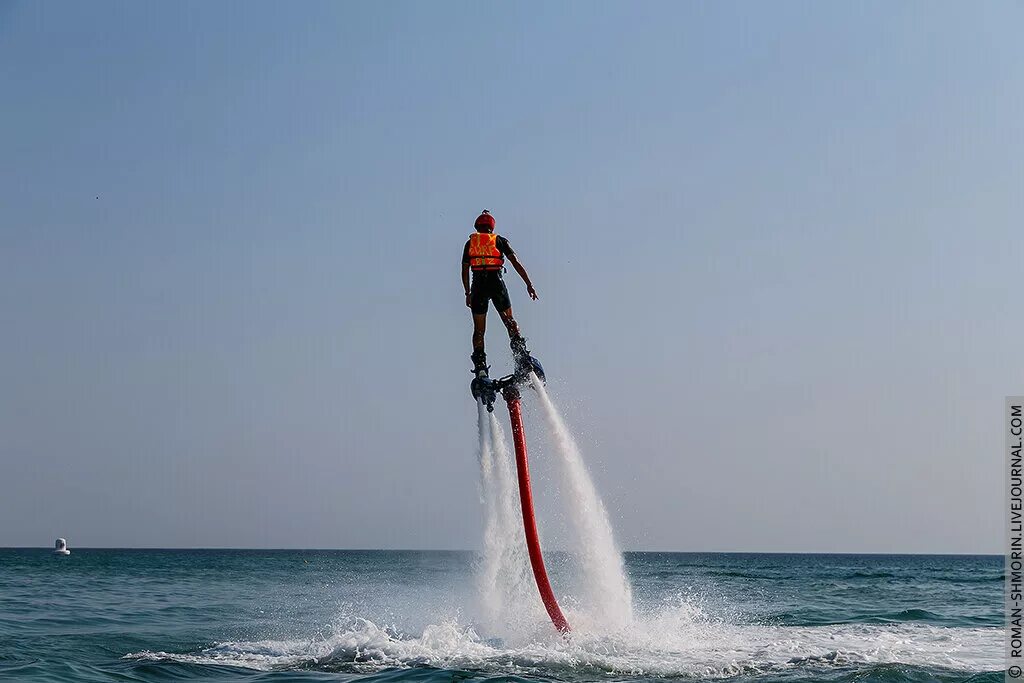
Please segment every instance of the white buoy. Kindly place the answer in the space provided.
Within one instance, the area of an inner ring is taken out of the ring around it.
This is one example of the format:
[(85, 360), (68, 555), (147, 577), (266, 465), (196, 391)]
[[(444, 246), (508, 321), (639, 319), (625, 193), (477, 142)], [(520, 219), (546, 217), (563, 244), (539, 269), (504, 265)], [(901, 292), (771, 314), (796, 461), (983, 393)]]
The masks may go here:
[(66, 539), (62, 538), (55, 539), (55, 548), (53, 553), (59, 555), (70, 555), (70, 551), (67, 547)]

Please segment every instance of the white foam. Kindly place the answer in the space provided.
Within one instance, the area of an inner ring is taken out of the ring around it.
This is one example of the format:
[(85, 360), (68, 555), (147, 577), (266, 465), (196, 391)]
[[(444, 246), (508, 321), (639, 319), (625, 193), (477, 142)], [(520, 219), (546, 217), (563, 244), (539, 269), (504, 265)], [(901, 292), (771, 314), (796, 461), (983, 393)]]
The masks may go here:
[(520, 675), (525, 674), (557, 675), (559, 671), (615, 676), (716, 677), (790, 670), (814, 671), (846, 666), (890, 663), (968, 671), (997, 670), (1003, 665), (1001, 628), (956, 628), (917, 624), (868, 625), (862, 624), (799, 627), (720, 623), (708, 618), (698, 608), (684, 604), (665, 607), (655, 613), (637, 616), (631, 627), (603, 634), (578, 630), (567, 641), (551, 631), (549, 637), (513, 646), (480, 637), (474, 629), (451, 619), (428, 627), (417, 637), (408, 637), (359, 618), (322, 639), (222, 643), (195, 653), (181, 654), (147, 651), (125, 655), (130, 659), (238, 666), (261, 670), (315, 667), (370, 672), (392, 667), (429, 666), (478, 670), (496, 674)]

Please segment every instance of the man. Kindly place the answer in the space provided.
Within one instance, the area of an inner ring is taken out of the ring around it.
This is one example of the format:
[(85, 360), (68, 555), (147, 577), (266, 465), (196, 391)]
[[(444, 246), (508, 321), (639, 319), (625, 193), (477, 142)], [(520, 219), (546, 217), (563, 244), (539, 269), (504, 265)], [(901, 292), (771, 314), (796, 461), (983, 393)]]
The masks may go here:
[[(525, 269), (506, 239), (494, 233), (495, 220), (488, 210), (484, 210), (474, 223), (476, 231), (467, 241), (463, 253), (461, 273), (466, 297), (466, 305), (471, 308), (474, 326), (472, 341), (473, 349), (474, 374), (478, 377), (486, 377), (488, 369), (484, 347), (486, 320), (489, 302), (493, 301), (496, 309), (509, 334), (512, 352), (517, 365), (527, 362), (530, 357), (525, 341), (513, 316), (510, 299), (502, 275), (506, 257), (526, 285), (531, 299), (537, 300), (538, 296)], [(471, 287), (469, 276), (471, 269), (473, 274)]]

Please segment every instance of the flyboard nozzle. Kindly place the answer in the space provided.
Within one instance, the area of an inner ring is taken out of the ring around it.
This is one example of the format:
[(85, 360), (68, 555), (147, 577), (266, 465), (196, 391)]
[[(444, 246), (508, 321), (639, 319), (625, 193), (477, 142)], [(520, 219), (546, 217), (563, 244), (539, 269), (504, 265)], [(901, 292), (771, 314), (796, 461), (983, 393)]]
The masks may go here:
[(484, 404), (489, 412), (493, 412), (493, 404), (496, 398), (497, 389), (496, 382), (485, 376), (484, 377), (475, 377), (471, 383), (471, 393), (474, 399), (481, 400)]

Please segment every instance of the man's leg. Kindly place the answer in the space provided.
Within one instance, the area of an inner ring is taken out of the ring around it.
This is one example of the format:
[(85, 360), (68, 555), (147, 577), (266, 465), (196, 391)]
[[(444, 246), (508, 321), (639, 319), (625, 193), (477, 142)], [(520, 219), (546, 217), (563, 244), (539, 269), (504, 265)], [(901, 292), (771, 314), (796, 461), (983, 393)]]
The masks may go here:
[(513, 308), (509, 307), (503, 311), (498, 311), (502, 321), (505, 325), (509, 335), (510, 341), (510, 345), (515, 361), (519, 364), (530, 355), (526, 345), (526, 341), (521, 334), (519, 327), (513, 316), (512, 309)]
[(474, 352), (484, 352), (484, 347), (486, 320), (486, 313), (478, 314), (473, 312), (473, 323), (474, 327), (472, 339), (472, 343)]
[(479, 376), (485, 376), (487, 372), (486, 356), (484, 348), (484, 344), (486, 323), (486, 312), (482, 313), (477, 313), (473, 312), (473, 322), (474, 328), (472, 340), (474, 350), (471, 359), (474, 364), (474, 372)]
[(513, 316), (511, 304), (504, 281), (499, 279), (496, 286), (493, 299), (497, 311), (508, 332), (510, 340), (510, 345), (514, 358), (518, 365), (524, 357), (529, 356), (525, 340), (522, 336), (518, 325)]
[(512, 308), (510, 307), (503, 311), (499, 311), (499, 316), (507, 329), (511, 341), (521, 336), (518, 325), (513, 316)]

